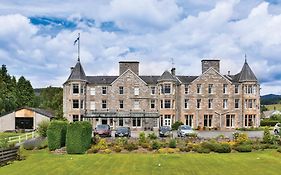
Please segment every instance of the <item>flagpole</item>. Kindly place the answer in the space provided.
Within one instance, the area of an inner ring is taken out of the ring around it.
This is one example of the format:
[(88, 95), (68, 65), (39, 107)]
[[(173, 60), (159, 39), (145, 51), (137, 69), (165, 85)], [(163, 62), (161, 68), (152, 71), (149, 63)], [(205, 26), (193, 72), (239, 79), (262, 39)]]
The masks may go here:
[(80, 61), (80, 33), (78, 33), (78, 61)]

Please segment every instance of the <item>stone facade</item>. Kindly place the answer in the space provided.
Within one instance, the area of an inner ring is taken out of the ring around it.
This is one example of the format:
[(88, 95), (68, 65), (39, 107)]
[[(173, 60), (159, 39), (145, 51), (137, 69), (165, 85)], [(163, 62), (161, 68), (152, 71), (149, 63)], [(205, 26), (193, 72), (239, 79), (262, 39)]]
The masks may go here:
[(176, 121), (180, 121), (195, 128), (212, 128), (224, 130), (246, 127), (258, 127), (260, 122), (260, 94), (258, 81), (248, 65), (246, 61), (241, 71), (235, 75), (222, 75), (220, 72), (219, 60), (202, 60), (202, 74), (199, 76), (176, 76), (174, 67), (171, 72), (166, 71), (160, 76), (139, 76), (139, 62), (119, 62), (120, 76), (86, 76), (79, 60), (73, 70), (69, 78), (64, 84), (64, 116), (70, 121), (87, 120), (91, 122), (94, 127), (98, 124), (108, 124), (114, 128), (121, 126), (130, 126), (132, 129), (145, 130), (159, 129), (159, 126), (167, 125), (171, 126)]

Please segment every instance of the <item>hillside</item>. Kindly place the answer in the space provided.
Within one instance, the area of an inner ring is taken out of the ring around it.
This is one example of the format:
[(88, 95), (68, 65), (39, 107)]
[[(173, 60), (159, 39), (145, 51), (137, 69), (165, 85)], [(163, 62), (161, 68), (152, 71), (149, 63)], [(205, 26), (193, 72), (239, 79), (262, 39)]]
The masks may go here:
[(281, 104), (281, 95), (269, 94), (267, 95), (261, 96), (261, 105), (266, 105), (277, 104)]

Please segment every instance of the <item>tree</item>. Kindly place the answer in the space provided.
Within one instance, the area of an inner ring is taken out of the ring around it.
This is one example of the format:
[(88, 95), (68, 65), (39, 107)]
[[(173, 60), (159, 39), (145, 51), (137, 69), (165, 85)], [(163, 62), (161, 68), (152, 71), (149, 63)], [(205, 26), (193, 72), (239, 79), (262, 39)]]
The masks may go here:
[(23, 76), (21, 76), (18, 81), (17, 84), (17, 106), (21, 107), (26, 106), (34, 107), (34, 102), (35, 96), (34, 91), (30, 82), (31, 81), (26, 80)]

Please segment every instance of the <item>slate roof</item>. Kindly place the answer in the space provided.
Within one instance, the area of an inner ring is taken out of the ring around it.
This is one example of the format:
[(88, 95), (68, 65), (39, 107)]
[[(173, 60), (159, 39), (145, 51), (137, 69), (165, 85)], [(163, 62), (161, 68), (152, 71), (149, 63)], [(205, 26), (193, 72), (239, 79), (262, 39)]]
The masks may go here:
[(178, 79), (184, 84), (189, 84), (190, 83), (198, 77), (199, 76), (177, 76)]
[(157, 80), (161, 77), (159, 76), (140, 76), (140, 78), (148, 84), (157, 84)]
[(85, 81), (87, 80), (86, 77), (85, 73), (81, 64), (79, 60), (78, 61), (75, 66), (71, 72), (71, 73), (67, 81), (74, 80), (81, 80)]
[(111, 84), (114, 80), (118, 78), (118, 76), (88, 76), (86, 77), (87, 81), (91, 84)]
[(239, 74), (240, 74), (239, 77), (239, 82), (250, 81), (257, 81), (257, 79), (255, 75), (249, 66), (246, 60), (245, 61), (245, 62), (241, 71)]
[(158, 79), (157, 81), (159, 82), (162, 81), (176, 81), (178, 80), (174, 77), (176, 76), (173, 76), (170, 72), (166, 70)]
[(9, 114), (20, 110), (23, 109), (27, 109), (35, 112), (50, 118), (54, 118), (54, 116), (52, 112), (44, 109), (37, 108), (25, 107), (21, 107), (23, 108), (19, 108), (15, 110), (5, 113), (1, 115), (0, 116), (1, 117)]

